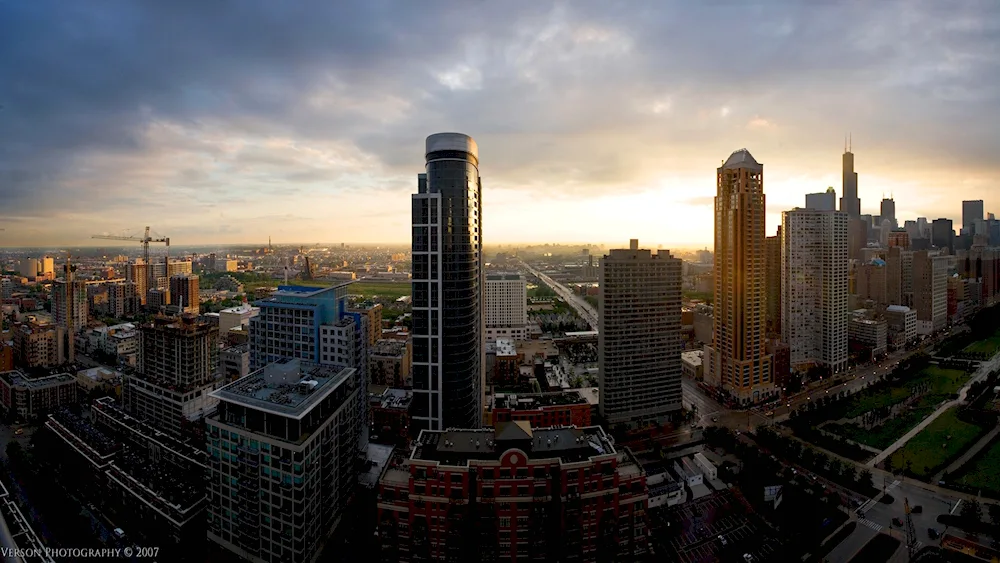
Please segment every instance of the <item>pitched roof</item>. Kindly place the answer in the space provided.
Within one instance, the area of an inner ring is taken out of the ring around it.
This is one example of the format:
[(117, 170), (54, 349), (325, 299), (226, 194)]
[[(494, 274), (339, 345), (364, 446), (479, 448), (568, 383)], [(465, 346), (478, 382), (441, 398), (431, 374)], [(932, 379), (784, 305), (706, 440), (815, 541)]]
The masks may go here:
[(514, 421), (497, 424), (495, 434), (496, 441), (513, 440), (531, 440), (533, 435), (530, 422), (526, 421)]
[(722, 166), (723, 169), (737, 169), (744, 168), (758, 171), (762, 170), (762, 164), (757, 162), (747, 149), (743, 148), (732, 153)]

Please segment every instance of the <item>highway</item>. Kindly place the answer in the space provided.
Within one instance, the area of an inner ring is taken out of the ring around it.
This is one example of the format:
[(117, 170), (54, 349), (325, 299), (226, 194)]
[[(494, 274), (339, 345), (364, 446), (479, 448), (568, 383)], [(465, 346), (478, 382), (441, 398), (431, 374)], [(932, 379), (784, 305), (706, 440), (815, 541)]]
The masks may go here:
[(598, 330), (598, 312), (584, 298), (574, 293), (565, 286), (523, 261), (520, 261), (523, 267), (550, 287), (553, 291), (576, 311), (578, 315), (582, 318), (590, 325), (593, 330)]

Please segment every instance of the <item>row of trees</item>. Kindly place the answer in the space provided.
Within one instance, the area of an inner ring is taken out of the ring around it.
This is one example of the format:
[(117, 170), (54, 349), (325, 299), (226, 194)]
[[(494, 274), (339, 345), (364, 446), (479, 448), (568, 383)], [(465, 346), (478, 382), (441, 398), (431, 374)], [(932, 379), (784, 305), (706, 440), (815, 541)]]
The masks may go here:
[(821, 451), (803, 444), (796, 440), (777, 433), (767, 427), (758, 429), (755, 438), (758, 443), (784, 459), (813, 471), (825, 477), (838, 484), (867, 494), (874, 488), (871, 472), (865, 468), (858, 468), (853, 464), (844, 462)]

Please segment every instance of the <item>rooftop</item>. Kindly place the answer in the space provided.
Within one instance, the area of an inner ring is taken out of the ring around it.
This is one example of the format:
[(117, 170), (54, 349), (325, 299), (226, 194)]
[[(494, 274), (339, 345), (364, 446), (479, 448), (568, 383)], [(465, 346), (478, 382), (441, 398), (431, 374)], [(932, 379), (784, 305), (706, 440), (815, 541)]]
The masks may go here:
[(682, 352), (681, 357), (682, 357), (682, 361), (687, 362), (695, 366), (702, 365), (704, 356), (704, 352), (700, 350), (693, 351)]
[(301, 420), (311, 409), (336, 388), (352, 377), (355, 372), (354, 368), (343, 368), (319, 365), (286, 358), (266, 366), (211, 393), (212, 396), (224, 401), (271, 413)]
[(292, 297), (293, 298), (312, 298), (320, 296), (327, 292), (350, 285), (353, 281), (342, 283), (325, 287), (301, 286), (280, 285), (275, 292), (265, 299), (260, 302), (280, 302), (284, 298)]
[(110, 379), (117, 377), (121, 377), (121, 373), (109, 368), (103, 367), (96, 367), (78, 371), (77, 376), (85, 377), (94, 381), (98, 381)]
[(497, 338), (494, 343), (494, 348), (496, 356), (501, 357), (511, 357), (517, 355), (516, 345), (514, 339), (509, 339)]
[(762, 170), (762, 164), (756, 161), (746, 148), (742, 148), (732, 153), (722, 166), (722, 169), (748, 169), (756, 171)]
[(412, 401), (413, 393), (408, 390), (375, 385), (369, 385), (368, 389), (370, 398), (373, 403), (379, 403), (380, 407), (384, 409), (391, 409), (408, 410), (409, 406)]
[(407, 342), (402, 340), (388, 339), (381, 339), (376, 342), (374, 347), (371, 348), (370, 352), (372, 356), (381, 356), (398, 357), (406, 355)]
[(524, 281), (525, 277), (521, 274), (517, 273), (494, 273), (486, 275), (486, 281)]
[(219, 313), (232, 314), (246, 314), (251, 313), (255, 311), (259, 312), (259, 308), (246, 304), (237, 306), (223, 309)]
[(385, 445), (369, 443), (366, 450), (366, 471), (360, 474), (359, 479), (360, 484), (369, 489), (374, 488), (378, 483), (379, 477), (391, 458), (394, 447), (389, 445)]
[(9, 371), (0, 373), (0, 377), (13, 387), (24, 387), (32, 390), (45, 388), (68, 383), (75, 383), (75, 377), (65, 373), (32, 378), (18, 371)]
[(411, 459), (433, 461), (446, 465), (465, 466), (471, 461), (497, 461), (509, 449), (517, 448), (525, 452), (530, 459), (559, 459), (564, 463), (573, 463), (587, 460), (595, 456), (614, 455), (618, 453), (612, 442), (600, 426), (580, 428), (573, 426), (532, 429), (529, 422), (519, 421), (499, 424), (495, 429), (452, 429), (445, 431), (422, 431), (415, 443)]
[(588, 402), (577, 390), (568, 390), (570, 391), (529, 394), (497, 394), (493, 396), (493, 408), (503, 408), (515, 410), (529, 410), (549, 406), (584, 404)]
[(905, 313), (911, 311), (910, 307), (899, 305), (891, 305), (886, 308), (886, 312), (898, 312)]
[(205, 466), (207, 454), (202, 448), (194, 446), (171, 436), (142, 421), (131, 416), (116, 406), (113, 397), (103, 397), (93, 402), (92, 409), (95, 416), (99, 413), (105, 415), (112, 426), (125, 431), (132, 432), (159, 446), (193, 462)]
[(220, 353), (238, 354), (249, 353), (249, 343), (243, 343), (221, 349)]

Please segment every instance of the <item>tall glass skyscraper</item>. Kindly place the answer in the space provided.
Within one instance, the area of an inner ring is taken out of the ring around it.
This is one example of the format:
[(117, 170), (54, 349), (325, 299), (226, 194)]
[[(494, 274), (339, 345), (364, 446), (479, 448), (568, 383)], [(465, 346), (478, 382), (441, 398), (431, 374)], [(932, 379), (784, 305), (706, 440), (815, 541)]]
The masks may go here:
[(457, 428), (476, 428), (481, 426), (484, 385), (484, 345), (481, 183), (478, 168), (478, 148), (472, 137), (457, 133), (438, 133), (426, 138), (426, 171), (418, 176), (418, 192), (412, 196), (412, 220), (413, 398), (411, 412), (413, 430)]

